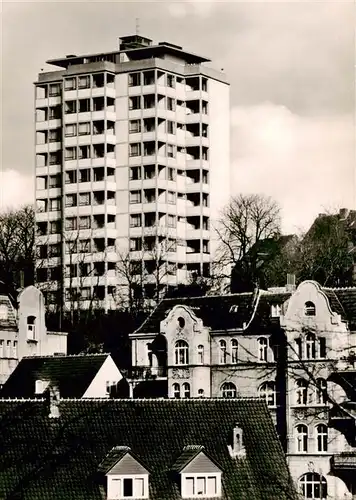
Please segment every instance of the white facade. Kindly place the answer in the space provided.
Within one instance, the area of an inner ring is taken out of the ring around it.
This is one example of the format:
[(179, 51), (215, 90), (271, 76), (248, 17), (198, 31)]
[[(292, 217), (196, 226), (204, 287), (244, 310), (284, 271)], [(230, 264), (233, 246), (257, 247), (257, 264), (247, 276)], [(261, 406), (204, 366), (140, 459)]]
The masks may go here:
[(109, 354), (87, 389), (84, 394), (82, 398), (110, 398), (110, 388), (116, 386), (121, 380), (123, 378), (116, 364)]
[(138, 283), (144, 282), (145, 294), (149, 297), (154, 287), (168, 287), (187, 280), (192, 272), (208, 277), (215, 245), (213, 229), (220, 210), (228, 202), (230, 193), (229, 140), (229, 88), (224, 75), (205, 66), (206, 59), (187, 53), (180, 48), (166, 43), (155, 45), (149, 40), (138, 36), (122, 38), (119, 51), (114, 53), (59, 59), (50, 63), (66, 69), (39, 74), (36, 86), (36, 198), (40, 211), (37, 215), (38, 281), (46, 292), (48, 303), (55, 303), (63, 296), (65, 306), (78, 299), (84, 307), (115, 308), (121, 288), (127, 285), (122, 260), (134, 261), (130, 271)]

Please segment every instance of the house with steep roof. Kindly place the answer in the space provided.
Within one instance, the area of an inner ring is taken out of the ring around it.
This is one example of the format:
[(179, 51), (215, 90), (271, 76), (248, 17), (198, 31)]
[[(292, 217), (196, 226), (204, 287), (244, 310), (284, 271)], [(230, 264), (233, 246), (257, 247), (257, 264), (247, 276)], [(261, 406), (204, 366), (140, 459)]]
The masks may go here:
[(0, 498), (20, 498), (24, 500), (94, 500), (135, 499), (168, 500), (217, 498), (223, 500), (291, 500), (296, 498), (283, 451), (264, 400), (239, 399), (167, 400), (59, 400), (56, 413), (45, 400), (0, 401), (0, 438), (2, 450), (0, 457)]
[[(339, 358), (346, 355), (352, 345), (356, 345), (356, 288), (340, 289), (323, 288), (317, 282), (305, 281), (294, 291), (275, 290), (217, 296), (163, 300), (138, 330), (130, 335), (132, 346), (132, 369), (127, 375), (130, 385), (132, 398), (158, 395), (181, 399), (209, 397), (235, 398), (239, 396), (263, 398), (269, 407), (288, 458), (291, 473), (306, 498), (339, 498), (349, 498), (350, 494), (345, 483), (333, 475), (330, 466), (331, 458), (342, 451), (345, 445), (342, 435), (328, 426), (329, 402), (329, 387), (327, 379)], [(308, 496), (311, 490), (314, 496)]]
[(81, 355), (55, 356), (46, 356), (24, 357), (5, 383), (0, 392), (0, 398), (36, 398), (41, 397), (49, 391), (55, 390), (60, 398), (108, 398), (115, 395), (119, 383), (123, 378), (117, 365), (109, 354), (85, 354)]
[(32, 285), (22, 290), (16, 300), (7, 293), (5, 286), (0, 284), (0, 388), (15, 368), (22, 357), (26, 356), (47, 355), (51, 355), (55, 353), (67, 354), (67, 333), (63, 332), (52, 332), (47, 330), (45, 322), (45, 311), (44, 300), (42, 292)]

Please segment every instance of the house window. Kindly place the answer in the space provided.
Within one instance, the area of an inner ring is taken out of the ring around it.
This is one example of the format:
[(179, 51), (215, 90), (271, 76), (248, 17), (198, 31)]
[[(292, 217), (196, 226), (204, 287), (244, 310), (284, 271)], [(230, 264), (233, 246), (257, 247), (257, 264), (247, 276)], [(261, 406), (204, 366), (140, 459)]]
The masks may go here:
[(174, 215), (168, 214), (167, 220), (168, 222), (168, 227), (173, 228), (177, 227), (176, 226), (176, 217)]
[(174, 168), (169, 167), (168, 169), (168, 173), (167, 180), (171, 181), (175, 181), (176, 179), (176, 172)]
[(36, 317), (34, 316), (28, 316), (27, 319), (27, 339), (30, 340), (35, 340), (36, 338)]
[(9, 339), (7, 342), (6, 349), (7, 353), (6, 351), (6, 356), (7, 358), (11, 358), (11, 342)]
[(0, 321), (6, 321), (8, 318), (8, 307), (5, 305), (0, 305)]
[(173, 158), (175, 157), (175, 146), (170, 144), (167, 144), (167, 156)]
[(321, 405), (325, 405), (327, 402), (327, 384), (326, 380), (322, 378), (318, 378), (316, 381), (316, 389), (315, 394), (316, 398), (316, 404)]
[(231, 342), (231, 361), (234, 365), (235, 364), (238, 362), (238, 342), (236, 339), (232, 339)]
[(296, 404), (299, 405), (306, 405), (307, 403), (307, 397), (308, 387), (307, 383), (304, 379), (300, 379), (296, 381)]
[(65, 203), (66, 207), (72, 207), (77, 205), (77, 195), (75, 194), (68, 194), (67, 196), (66, 194), (66, 199)]
[(309, 499), (313, 500), (320, 499), (327, 499), (327, 483), (325, 478), (317, 473), (313, 472), (309, 473), (305, 474), (300, 478), (299, 483), (300, 490), (305, 499)]
[(129, 133), (140, 133), (141, 131), (141, 120), (137, 119), (138, 120), (130, 120), (129, 123)]
[(167, 74), (167, 87), (174, 88), (175, 86), (175, 76), (171, 74)]
[(190, 384), (188, 383), (183, 383), (182, 387), (183, 391), (183, 397), (186, 398), (190, 398)]
[(91, 221), (90, 216), (83, 216), (79, 218), (79, 229), (90, 229), (91, 223)]
[(60, 84), (50, 84), (49, 87), (49, 96), (53, 97), (55, 96), (59, 96), (61, 91), (61, 87)]
[(69, 160), (75, 160), (77, 157), (77, 151), (76, 147), (65, 148), (65, 160), (71, 161)]
[(221, 387), (220, 391), (223, 398), (236, 398), (237, 394), (237, 390), (236, 385), (230, 382), (225, 382)]
[(210, 497), (214, 497), (218, 495), (218, 478), (215, 476), (204, 476), (199, 474), (194, 476), (188, 476), (184, 478), (184, 483), (183, 492), (184, 490), (183, 498), (203, 497), (205, 498)]
[(79, 196), (79, 204), (80, 206), (89, 205), (91, 204), (91, 196), (90, 198), (91, 193), (87, 192), (89, 193), (80, 193)]
[(132, 110), (137, 110), (141, 108), (141, 96), (134, 96), (130, 98), (129, 99), (129, 109)]
[(130, 203), (133, 204), (141, 203), (141, 191), (130, 191)]
[(131, 238), (130, 241), (130, 251), (141, 251), (142, 249), (142, 239), (140, 238)]
[(140, 156), (141, 154), (141, 144), (139, 143), (134, 143), (129, 145), (129, 156), (132, 157)]
[(187, 365), (189, 361), (189, 348), (188, 343), (182, 340), (180, 340), (176, 342), (175, 347), (175, 365)]
[(176, 202), (176, 193), (174, 192), (168, 191), (167, 194), (167, 203), (170, 204), (175, 204)]
[(70, 100), (72, 101), (65, 101), (65, 114), (71, 114), (76, 113), (77, 107), (77, 102), (74, 100)]
[(78, 126), (78, 135), (86, 135), (90, 134), (90, 124), (89, 122), (85, 122), (83, 123), (79, 123)]
[(197, 350), (198, 364), (204, 364), (204, 346), (202, 345), (198, 345)]
[(258, 360), (261, 361), (266, 362), (267, 360), (267, 353), (268, 343), (266, 338), (262, 337), (258, 339), (258, 343), (259, 347), (258, 348)]
[(13, 343), (13, 351), (12, 356), (13, 358), (17, 358), (18, 349), (17, 351), (17, 349), (18, 343), (19, 342), (15, 341)]
[(316, 308), (314, 303), (310, 301), (307, 301), (304, 306), (304, 312), (305, 316), (315, 316), (316, 314)]
[(79, 76), (78, 79), (78, 89), (83, 89), (90, 88), (90, 76), (88, 75), (86, 76)]
[(271, 407), (275, 407), (277, 403), (276, 398), (276, 386), (275, 382), (271, 381), (270, 382), (266, 382), (261, 385), (259, 389), (259, 396), (261, 399), (265, 399), (267, 406)]
[(65, 78), (64, 86), (65, 90), (75, 90), (76, 88), (76, 78), (67, 78), (66, 80)]
[(271, 317), (280, 317), (281, 315), (281, 305), (279, 304), (275, 304), (271, 306)]
[(3, 358), (4, 356), (4, 340), (0, 340), (0, 358)]
[(198, 397), (204, 397), (204, 389), (198, 389)]
[(315, 359), (316, 357), (316, 342), (315, 335), (310, 333), (306, 335), (305, 342), (305, 358), (308, 359)]
[(220, 364), (226, 364), (227, 360), (226, 342), (225, 340), (221, 340), (219, 341), (220, 351), (220, 361), (219, 359)]
[(175, 134), (175, 124), (176, 126), (175, 122), (168, 120), (167, 123), (167, 133), (170, 134)]
[(324, 424), (320, 424), (316, 426), (317, 440), (317, 451), (320, 452), (327, 452), (328, 448), (328, 427)]
[(60, 209), (60, 199), (58, 198), (53, 198), (55, 199), (50, 199), (50, 211), (59, 211)]
[(178, 383), (174, 383), (176, 384), (173, 384), (173, 397), (177, 399), (181, 398), (180, 397), (180, 385)]
[(77, 228), (77, 218), (71, 217), (73, 218), (69, 218), (65, 219), (65, 229), (68, 230), (76, 230)]
[(308, 428), (307, 426), (303, 424), (299, 424), (296, 428), (296, 444), (297, 452), (300, 453), (306, 453), (308, 450)]
[(141, 214), (133, 214), (131, 215), (130, 216), (130, 227), (141, 227), (142, 223), (142, 218)]
[(136, 86), (140, 86), (141, 84), (141, 73), (137, 72), (139, 73), (130, 73), (128, 76), (128, 85), (131, 87)]

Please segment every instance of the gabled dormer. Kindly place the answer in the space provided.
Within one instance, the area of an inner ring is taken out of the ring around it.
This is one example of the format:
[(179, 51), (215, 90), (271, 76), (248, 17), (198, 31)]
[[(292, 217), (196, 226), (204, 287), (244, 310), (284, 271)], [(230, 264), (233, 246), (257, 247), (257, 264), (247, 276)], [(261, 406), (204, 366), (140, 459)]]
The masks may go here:
[(182, 498), (195, 498), (202, 497), (206, 498), (221, 497), (221, 482), (222, 470), (219, 466), (206, 452), (203, 446), (195, 445), (186, 445), (181, 454), (173, 465), (171, 470), (176, 474), (180, 488)]
[(142, 464), (139, 458), (134, 455), (129, 447), (125, 446), (115, 446), (109, 452), (99, 466), (98, 471), (105, 475), (106, 483), (106, 500), (127, 499), (147, 499), (149, 496), (149, 472)]

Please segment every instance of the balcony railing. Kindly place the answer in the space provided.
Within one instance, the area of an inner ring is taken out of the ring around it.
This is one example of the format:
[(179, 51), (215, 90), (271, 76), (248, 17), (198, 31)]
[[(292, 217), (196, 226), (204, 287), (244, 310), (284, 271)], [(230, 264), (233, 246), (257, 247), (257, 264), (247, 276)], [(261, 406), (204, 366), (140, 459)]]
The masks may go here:
[(128, 369), (126, 374), (126, 378), (133, 380), (152, 380), (160, 378), (167, 378), (167, 367), (160, 367), (138, 366)]

